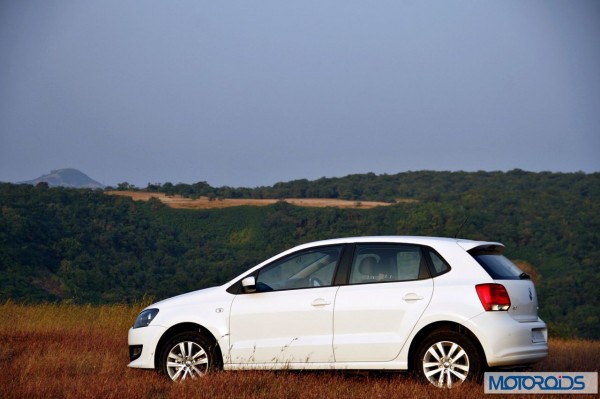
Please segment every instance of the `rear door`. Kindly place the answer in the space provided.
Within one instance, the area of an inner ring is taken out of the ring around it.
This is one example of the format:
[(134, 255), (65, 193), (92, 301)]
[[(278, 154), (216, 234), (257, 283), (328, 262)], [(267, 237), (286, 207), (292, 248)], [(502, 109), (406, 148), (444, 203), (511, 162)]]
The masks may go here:
[(336, 362), (365, 362), (390, 361), (397, 357), (407, 338), (429, 303), (433, 292), (433, 282), (428, 273), (423, 251), (419, 246), (395, 244), (357, 244), (350, 272), (348, 285), (340, 286), (336, 297), (333, 327), (334, 331), (333, 348)]

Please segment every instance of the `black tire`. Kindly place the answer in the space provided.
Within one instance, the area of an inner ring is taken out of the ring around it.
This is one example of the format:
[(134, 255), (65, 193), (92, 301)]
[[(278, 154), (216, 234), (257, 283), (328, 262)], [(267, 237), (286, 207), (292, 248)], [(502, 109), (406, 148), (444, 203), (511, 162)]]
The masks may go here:
[(162, 348), (159, 359), (159, 372), (174, 381), (203, 376), (206, 373), (220, 369), (220, 361), (218, 351), (215, 344), (200, 332), (194, 331), (180, 333), (170, 338)]
[(482, 373), (481, 356), (470, 338), (466, 336), (453, 331), (435, 331), (425, 338), (416, 352), (415, 359), (415, 369), (420, 379), (440, 388), (451, 388), (465, 381), (480, 381)]

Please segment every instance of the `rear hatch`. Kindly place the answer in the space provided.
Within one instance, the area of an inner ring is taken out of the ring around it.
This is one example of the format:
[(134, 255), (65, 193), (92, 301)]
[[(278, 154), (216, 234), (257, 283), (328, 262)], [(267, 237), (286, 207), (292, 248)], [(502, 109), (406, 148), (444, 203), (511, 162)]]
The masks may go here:
[(498, 284), (503, 285), (507, 290), (510, 300), (510, 307), (508, 311), (509, 315), (519, 322), (532, 322), (538, 320), (538, 301), (534, 284), (531, 280), (529, 275), (520, 269), (506, 257), (502, 255), (503, 247), (495, 246), (481, 246), (468, 251), (474, 258)]

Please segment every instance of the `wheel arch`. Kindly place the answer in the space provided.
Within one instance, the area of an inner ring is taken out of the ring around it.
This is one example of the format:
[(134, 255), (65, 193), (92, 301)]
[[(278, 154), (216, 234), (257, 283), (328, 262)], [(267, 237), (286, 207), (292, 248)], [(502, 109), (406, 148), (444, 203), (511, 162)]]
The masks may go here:
[(474, 333), (465, 326), (455, 322), (449, 321), (439, 321), (430, 324), (422, 328), (414, 337), (411, 342), (408, 355), (408, 367), (411, 372), (415, 370), (416, 361), (415, 357), (419, 347), (426, 337), (435, 332), (450, 331), (462, 334), (469, 338), (477, 350), (481, 360), (482, 366), (487, 365), (487, 360), (482, 345)]
[(172, 326), (162, 335), (157, 344), (154, 355), (154, 369), (159, 371), (159, 361), (160, 355), (164, 346), (170, 338), (180, 333), (193, 331), (194, 332), (199, 332), (212, 342), (210, 343), (214, 345), (217, 352), (217, 357), (223, 362), (222, 352), (218, 341), (212, 333), (206, 328), (199, 324), (190, 322), (184, 322)]

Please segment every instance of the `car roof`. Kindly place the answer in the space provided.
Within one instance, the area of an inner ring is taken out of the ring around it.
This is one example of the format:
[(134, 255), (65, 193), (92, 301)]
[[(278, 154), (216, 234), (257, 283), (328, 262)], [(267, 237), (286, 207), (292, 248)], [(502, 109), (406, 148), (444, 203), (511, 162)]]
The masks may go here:
[(455, 243), (461, 247), (466, 251), (480, 247), (497, 247), (504, 249), (504, 245), (498, 242), (486, 241), (480, 241), (458, 238), (423, 236), (362, 236), (358, 237), (349, 237), (330, 239), (306, 243), (293, 248), (294, 250), (306, 247), (353, 243), (400, 243), (426, 245), (433, 246), (444, 243)]

